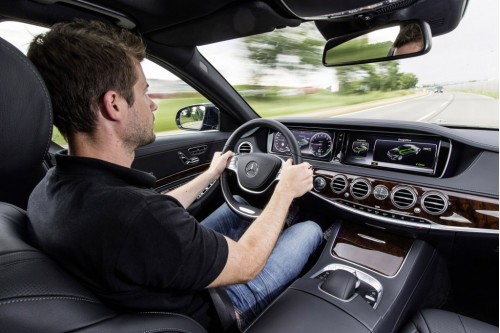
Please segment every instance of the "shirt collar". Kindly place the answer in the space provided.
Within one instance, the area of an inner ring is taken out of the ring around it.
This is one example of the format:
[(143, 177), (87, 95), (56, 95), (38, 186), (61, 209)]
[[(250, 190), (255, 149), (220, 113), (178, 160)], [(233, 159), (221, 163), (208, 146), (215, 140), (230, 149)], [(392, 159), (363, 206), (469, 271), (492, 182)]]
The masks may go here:
[(130, 168), (125, 167), (99, 159), (75, 156), (69, 156), (67, 150), (64, 150), (55, 154), (56, 164), (55, 172), (78, 174), (93, 176), (112, 176), (120, 178), (131, 185), (142, 187), (151, 188), (156, 182), (156, 178), (153, 174)]

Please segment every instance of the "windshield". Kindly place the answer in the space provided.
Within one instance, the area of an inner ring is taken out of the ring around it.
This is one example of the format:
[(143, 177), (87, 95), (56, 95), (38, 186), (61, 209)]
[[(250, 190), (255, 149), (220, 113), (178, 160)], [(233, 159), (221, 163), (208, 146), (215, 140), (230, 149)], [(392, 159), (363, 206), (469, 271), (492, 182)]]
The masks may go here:
[(446, 35), (433, 37), (431, 50), (427, 55), (402, 60), (332, 68), (324, 67), (321, 62), (323, 48), (325, 41), (312, 22), (304, 23), (298, 28), (279, 29), (274, 32), (200, 47), (200, 51), (226, 78), (261, 117), (301, 116), (326, 118), (341, 117), (419, 121), (439, 124), (444, 126), (498, 128), (499, 116), (498, 90), (499, 54), (498, 0), (474, 0), (469, 2), (464, 18), (456, 29)]

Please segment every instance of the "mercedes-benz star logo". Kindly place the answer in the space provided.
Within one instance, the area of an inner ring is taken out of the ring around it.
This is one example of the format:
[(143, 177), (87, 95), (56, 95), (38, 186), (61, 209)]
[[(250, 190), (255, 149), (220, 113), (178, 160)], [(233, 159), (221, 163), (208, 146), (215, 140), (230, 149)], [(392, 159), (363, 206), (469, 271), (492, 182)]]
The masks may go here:
[(251, 161), (246, 165), (245, 170), (246, 175), (251, 178), (256, 176), (258, 172), (259, 168), (259, 166), (255, 161)]

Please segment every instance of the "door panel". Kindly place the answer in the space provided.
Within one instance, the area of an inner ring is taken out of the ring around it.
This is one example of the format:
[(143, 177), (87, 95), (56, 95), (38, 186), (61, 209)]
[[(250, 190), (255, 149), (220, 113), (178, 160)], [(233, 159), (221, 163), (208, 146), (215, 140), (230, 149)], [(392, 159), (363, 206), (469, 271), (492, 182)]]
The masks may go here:
[[(136, 157), (132, 165), (133, 168), (147, 172), (153, 173), (157, 179), (156, 189), (160, 192), (165, 193), (172, 189), (184, 184), (197, 176), (208, 168), (215, 152), (222, 151), (224, 145), (231, 133), (229, 132), (210, 131), (208, 132), (190, 132), (174, 135), (158, 137), (154, 142), (146, 146), (136, 149)], [(200, 220), (210, 212), (207, 208), (213, 209), (222, 203), (222, 196), (219, 190), (218, 181), (212, 186), (189, 207), (190, 212)], [(204, 202), (210, 202), (210, 204), (203, 205)]]

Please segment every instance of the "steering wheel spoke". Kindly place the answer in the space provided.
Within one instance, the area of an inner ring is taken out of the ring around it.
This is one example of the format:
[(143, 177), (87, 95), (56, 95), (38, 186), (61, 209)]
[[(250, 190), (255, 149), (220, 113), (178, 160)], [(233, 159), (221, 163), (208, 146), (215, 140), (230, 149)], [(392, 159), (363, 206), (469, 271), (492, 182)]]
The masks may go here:
[(226, 170), (228, 170), (232, 171), (236, 173), (237, 172), (238, 164), (239, 154), (236, 154), (228, 160), (228, 164), (226, 166)]

